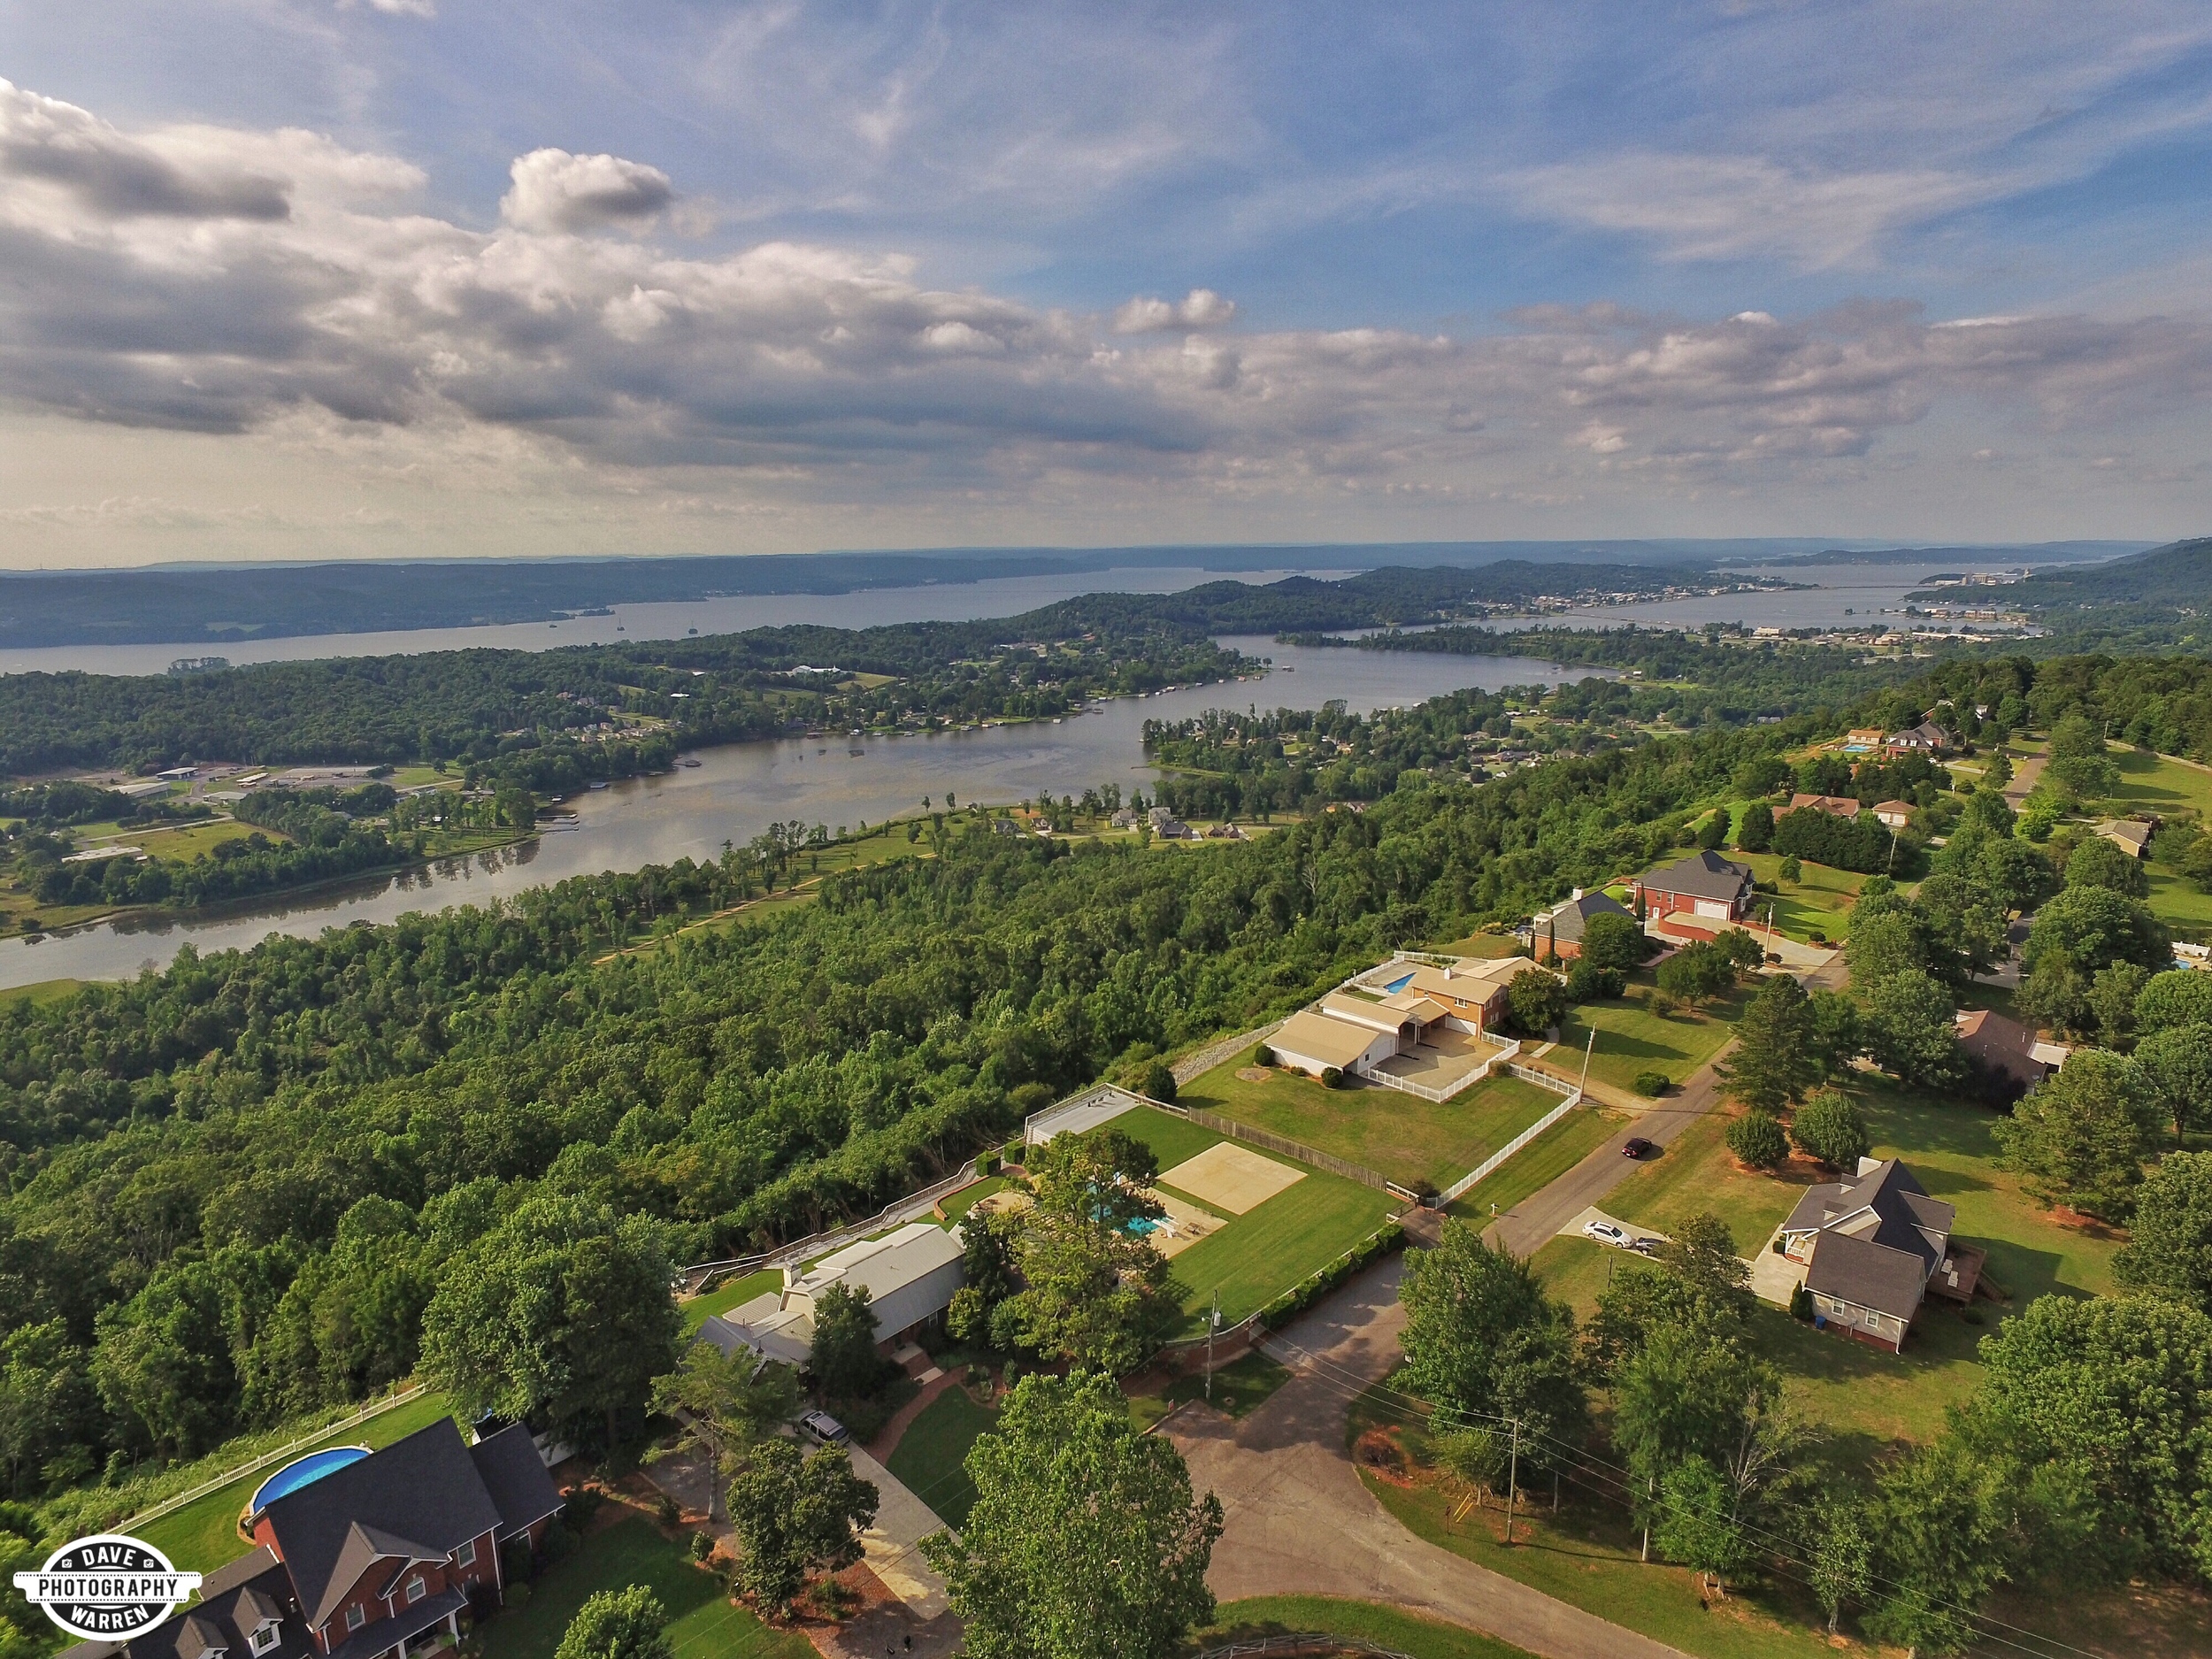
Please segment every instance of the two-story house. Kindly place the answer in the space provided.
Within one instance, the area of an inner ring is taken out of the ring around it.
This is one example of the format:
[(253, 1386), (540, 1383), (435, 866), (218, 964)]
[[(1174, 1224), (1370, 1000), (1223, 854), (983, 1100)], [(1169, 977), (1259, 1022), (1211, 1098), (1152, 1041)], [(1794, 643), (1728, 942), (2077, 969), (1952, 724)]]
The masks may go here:
[(503, 1588), (503, 1546), (519, 1537), (536, 1544), (564, 1505), (525, 1425), (515, 1425), (469, 1446), (449, 1417), (320, 1475), (243, 1517), (257, 1548), (204, 1577), (198, 1601), (129, 1644), (83, 1643), (63, 1659), (406, 1659), (444, 1639), (459, 1640), (459, 1615), (475, 1594)]
[(1955, 1207), (1929, 1196), (1908, 1167), (1896, 1160), (1867, 1158), (1852, 1181), (1819, 1184), (1806, 1189), (1778, 1234), (1783, 1255), (1807, 1268), (1801, 1283), (1811, 1296), (1816, 1317), (1823, 1326), (1896, 1353), (1929, 1293), (1965, 1302), (1974, 1294), (1985, 1252), (1952, 1240)]

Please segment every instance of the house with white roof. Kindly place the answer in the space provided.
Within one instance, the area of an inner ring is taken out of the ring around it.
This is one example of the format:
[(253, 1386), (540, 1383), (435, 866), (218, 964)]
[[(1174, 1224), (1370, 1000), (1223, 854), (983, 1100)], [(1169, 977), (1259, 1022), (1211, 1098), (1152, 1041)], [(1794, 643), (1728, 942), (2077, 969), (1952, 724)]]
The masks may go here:
[(741, 1348), (766, 1359), (803, 1368), (810, 1358), (816, 1300), (833, 1284), (843, 1283), (864, 1296), (875, 1318), (878, 1346), (887, 1352), (928, 1321), (943, 1314), (964, 1281), (962, 1235), (926, 1220), (903, 1225), (883, 1237), (851, 1244), (807, 1268), (786, 1266), (782, 1288), (760, 1294), (725, 1314), (708, 1317), (698, 1334), (728, 1356)]

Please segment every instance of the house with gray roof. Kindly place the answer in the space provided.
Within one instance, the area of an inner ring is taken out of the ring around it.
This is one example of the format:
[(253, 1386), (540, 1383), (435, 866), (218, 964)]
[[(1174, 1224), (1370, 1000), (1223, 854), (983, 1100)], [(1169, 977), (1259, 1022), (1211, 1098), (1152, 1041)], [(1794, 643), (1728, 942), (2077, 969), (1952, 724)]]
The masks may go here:
[(1578, 956), (1587, 920), (1600, 914), (1617, 914), (1634, 925), (1633, 914), (1603, 891), (1586, 891), (1577, 887), (1567, 901), (1536, 918), (1533, 928), (1533, 948), (1540, 954), (1548, 948), (1562, 960), (1571, 960)]
[(520, 1538), (537, 1543), (564, 1505), (525, 1424), (514, 1424), (470, 1446), (447, 1417), (389, 1445), (308, 1479), (245, 1517), (257, 1548), (204, 1578), (198, 1600), (147, 1634), (125, 1644), (82, 1643), (61, 1659), (400, 1659), (459, 1640), (462, 1616), (476, 1596), (495, 1596), (503, 1587), (503, 1546)]
[(1645, 901), (1646, 914), (1653, 918), (1675, 914), (1686, 914), (1727, 922), (1740, 918), (1752, 905), (1755, 891), (1754, 872), (1749, 866), (1727, 859), (1716, 851), (1706, 850), (1639, 878), (1637, 885)]
[(1817, 1325), (1897, 1353), (1928, 1294), (1963, 1302), (1973, 1296), (1985, 1253), (1952, 1240), (1955, 1207), (1931, 1197), (1906, 1165), (1897, 1160), (1865, 1158), (1851, 1181), (1819, 1184), (1807, 1189), (1779, 1231), (1780, 1253), (1806, 1269), (1801, 1283), (1811, 1296)]

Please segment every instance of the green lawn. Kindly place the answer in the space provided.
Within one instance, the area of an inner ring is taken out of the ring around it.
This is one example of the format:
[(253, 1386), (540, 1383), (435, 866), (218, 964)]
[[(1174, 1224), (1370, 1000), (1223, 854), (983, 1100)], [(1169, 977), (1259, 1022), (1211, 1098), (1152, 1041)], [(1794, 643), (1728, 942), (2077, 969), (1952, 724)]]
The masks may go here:
[(1411, 1655), (1413, 1659), (1524, 1659), (1525, 1651), (1490, 1636), (1378, 1604), (1318, 1596), (1271, 1596), (1225, 1602), (1219, 1605), (1213, 1625), (1193, 1637), (1194, 1647), (1207, 1648), (1275, 1635), (1316, 1632), (1367, 1640), (1390, 1651)]
[(1448, 1213), (1483, 1227), (1491, 1220), (1493, 1204), (1501, 1215), (1529, 1197), (1581, 1161), (1620, 1126), (1623, 1119), (1597, 1108), (1586, 1107), (1571, 1111), (1448, 1209)]
[(1701, 1116), (1656, 1158), (1644, 1163), (1602, 1202), (1606, 1211), (1624, 1220), (1667, 1232), (1686, 1216), (1712, 1212), (1728, 1224), (1740, 1253), (1747, 1255), (1763, 1246), (1775, 1227), (1786, 1217), (1812, 1176), (1809, 1171), (1797, 1184), (1740, 1169), (1726, 1147), (1724, 1136), (1729, 1114), (1717, 1110)]
[[(1832, 1652), (1813, 1622), (1820, 1617), (1808, 1595), (1786, 1581), (1747, 1593), (1735, 1591), (1708, 1611), (1687, 1569), (1638, 1560), (1639, 1537), (1623, 1504), (1567, 1486), (1556, 1515), (1537, 1480), (1519, 1514), (1514, 1548), (1502, 1544), (1502, 1512), (1487, 1505), (1453, 1517), (1463, 1494), (1422, 1474), (1410, 1488), (1379, 1479), (1363, 1471), (1361, 1478), (1385, 1508), (1413, 1533), (1432, 1544), (1657, 1640), (1710, 1659), (1775, 1659), (1778, 1655), (1824, 1655)], [(1400, 1444), (1417, 1460), (1425, 1460), (1427, 1446), (1419, 1415), (1396, 1396), (1372, 1390), (1353, 1403), (1348, 1430), (1352, 1438), (1375, 1427), (1395, 1428)]]
[[(1256, 1348), (1216, 1368), (1212, 1380), (1211, 1406), (1235, 1419), (1248, 1416), (1290, 1379), (1291, 1371)], [(1148, 1425), (1178, 1403), (1207, 1399), (1206, 1380), (1202, 1370), (1176, 1378), (1158, 1394), (1132, 1399), (1133, 1409), (1141, 1425)]]
[(570, 1556), (538, 1578), (526, 1604), (496, 1614), (482, 1629), (483, 1659), (551, 1659), (572, 1617), (593, 1593), (644, 1584), (655, 1592), (670, 1620), (667, 1631), (678, 1659), (811, 1659), (815, 1649), (802, 1634), (772, 1631), (748, 1610), (731, 1602), (713, 1574), (692, 1563), (680, 1545), (665, 1538), (644, 1517), (633, 1516), (593, 1534)]
[(699, 1329), (708, 1317), (726, 1312), (759, 1294), (780, 1289), (783, 1280), (781, 1270), (770, 1268), (736, 1278), (713, 1291), (680, 1304), (683, 1331), (687, 1335)]
[(2108, 755), (2121, 773), (2122, 787), (2111, 803), (2124, 810), (2169, 816), (2178, 810), (2192, 810), (2212, 820), (2212, 773), (2165, 757), (2115, 745)]
[(918, 1415), (902, 1436), (887, 1463), (891, 1472), (954, 1529), (964, 1527), (977, 1494), (964, 1468), (964, 1458), (975, 1440), (995, 1424), (997, 1411), (977, 1403), (963, 1386), (949, 1386)]
[(1632, 1092), (1637, 1073), (1655, 1069), (1678, 1085), (1706, 1064), (1724, 1044), (1749, 993), (1741, 990), (1694, 1013), (1682, 1012), (1663, 1018), (1648, 1011), (1649, 983), (1631, 983), (1624, 998), (1582, 1004), (1572, 1009), (1562, 1025), (1560, 1043), (1546, 1062), (1578, 1072), (1593, 1028), (1597, 1037), (1588, 1064), (1593, 1079)]
[[(1755, 1319), (1754, 1344), (1782, 1371), (1788, 1391), (1834, 1436), (1828, 1455), (1861, 1469), (1898, 1440), (1925, 1440), (1942, 1428), (1945, 1409), (1970, 1394), (1981, 1374), (1976, 1346), (2005, 1316), (2040, 1294), (2111, 1294), (2110, 1260), (2120, 1240), (2109, 1233), (2062, 1225), (2023, 1193), (2016, 1178), (1995, 1167), (1994, 1114), (1875, 1080), (1855, 1080), (1853, 1092), (1866, 1117), (1876, 1155), (1902, 1157), (1931, 1194), (1956, 1207), (1955, 1236), (1987, 1250), (1986, 1275), (2011, 1294), (2002, 1308), (1978, 1302), (1979, 1325), (1947, 1303), (1930, 1302), (1900, 1356), (1817, 1333), (1763, 1305)], [(1658, 1160), (1643, 1167), (1605, 1201), (1609, 1213), (1664, 1231), (1686, 1215), (1708, 1210), (1728, 1221), (1740, 1251), (1747, 1256), (1763, 1246), (1816, 1172), (1793, 1165), (1786, 1179), (1740, 1171), (1724, 1146), (1725, 1116), (1714, 1112), (1691, 1126)], [(1535, 1258), (1553, 1292), (1587, 1314), (1614, 1254), (1578, 1239), (1548, 1242)]]
[[(1402, 1207), (1387, 1194), (1321, 1171), (1309, 1170), (1304, 1178), (1199, 1241), (1171, 1260), (1174, 1279), (1187, 1288), (1185, 1331), (1193, 1334), (1203, 1329), (1202, 1316), (1218, 1289), (1224, 1325), (1237, 1323), (1377, 1231)], [(1165, 1112), (1141, 1107), (1113, 1119), (1110, 1126), (1146, 1141), (1165, 1170), (1225, 1138)]]
[(1769, 902), (1776, 904), (1776, 930), (1805, 943), (1809, 929), (1819, 928), (1832, 941), (1841, 931), (1841, 923), (1868, 877), (1802, 860), (1801, 879), (1793, 884), (1780, 879), (1781, 856), (1731, 851), (1727, 856), (1752, 868), (1758, 881), (1776, 886), (1778, 893), (1757, 895), (1756, 910), (1763, 921)]
[(1178, 1102), (1230, 1117), (1371, 1170), (1410, 1188), (1440, 1190), (1471, 1170), (1558, 1103), (1558, 1095), (1507, 1074), (1487, 1078), (1441, 1103), (1379, 1087), (1354, 1087), (1332, 1090), (1298, 1071), (1272, 1070), (1266, 1082), (1249, 1082), (1235, 1074), (1252, 1062), (1248, 1050), (1179, 1089)]
[(1009, 1177), (995, 1175), (975, 1182), (942, 1202), (948, 1230), (963, 1220), (973, 1205), (984, 1198), (1004, 1189), (1011, 1184)]
[[(135, 1535), (162, 1549), (180, 1570), (207, 1572), (246, 1553), (252, 1547), (239, 1536), (235, 1523), (259, 1484), (290, 1459), (275, 1462), (134, 1530)], [(304, 1447), (295, 1456), (334, 1445), (362, 1445), (379, 1449), (448, 1415), (449, 1408), (444, 1394), (433, 1392)]]
[(2199, 890), (2193, 882), (2166, 868), (2154, 864), (2146, 866), (2151, 887), (2147, 902), (2154, 914), (2185, 938), (2200, 942), (2212, 929), (2212, 895)]
[(82, 989), (87, 980), (64, 978), (16, 987), (0, 993), (0, 1001), (27, 1000), (33, 1007), (44, 1008), (66, 1001)]

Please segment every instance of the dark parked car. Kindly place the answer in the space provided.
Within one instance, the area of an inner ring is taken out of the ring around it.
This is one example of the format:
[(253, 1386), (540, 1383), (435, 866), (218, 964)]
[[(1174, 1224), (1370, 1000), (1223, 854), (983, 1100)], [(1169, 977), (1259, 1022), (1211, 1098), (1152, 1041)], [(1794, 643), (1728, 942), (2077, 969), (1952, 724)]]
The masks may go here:
[(1655, 1143), (1647, 1138), (1632, 1137), (1624, 1142), (1622, 1149), (1624, 1156), (1630, 1158), (1640, 1160), (1659, 1149)]

